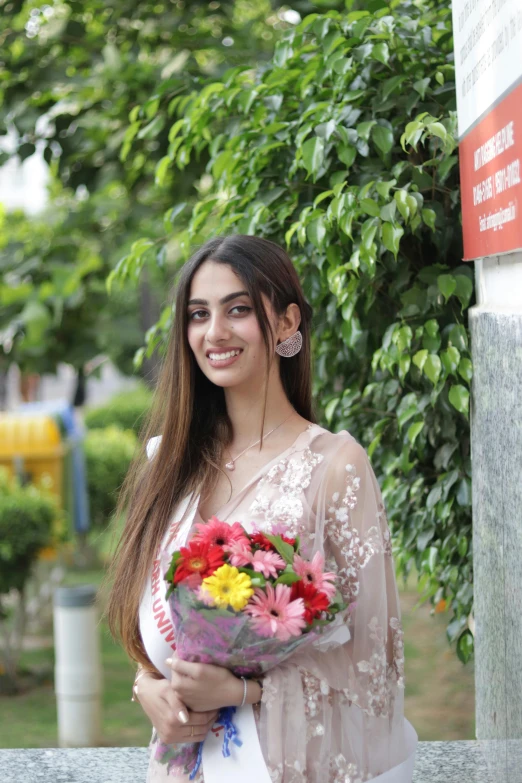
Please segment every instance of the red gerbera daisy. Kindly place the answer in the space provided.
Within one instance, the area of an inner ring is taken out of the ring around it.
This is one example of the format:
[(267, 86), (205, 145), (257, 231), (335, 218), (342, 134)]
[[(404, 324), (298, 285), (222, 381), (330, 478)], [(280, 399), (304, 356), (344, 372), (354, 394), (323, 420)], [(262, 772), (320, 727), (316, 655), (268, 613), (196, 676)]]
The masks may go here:
[(224, 551), (222, 547), (208, 544), (202, 541), (192, 541), (185, 547), (180, 548), (181, 557), (179, 559), (173, 581), (175, 585), (187, 577), (198, 574), (202, 579), (212, 575), (216, 569), (224, 564)]
[(313, 584), (300, 580), (292, 584), (291, 589), (291, 601), (295, 600), (302, 597), (305, 608), (304, 616), (307, 624), (311, 624), (315, 618), (319, 617), (323, 611), (327, 610), (329, 605), (329, 599), (325, 594), (317, 590)]
[(261, 549), (268, 551), (275, 551), (275, 547), (263, 533), (258, 532), (251, 536), (251, 544), (257, 546)]
[(296, 538), (291, 538), (285, 535), (282, 535), (280, 536), (282, 540), (293, 547), (294, 547), (296, 542)]

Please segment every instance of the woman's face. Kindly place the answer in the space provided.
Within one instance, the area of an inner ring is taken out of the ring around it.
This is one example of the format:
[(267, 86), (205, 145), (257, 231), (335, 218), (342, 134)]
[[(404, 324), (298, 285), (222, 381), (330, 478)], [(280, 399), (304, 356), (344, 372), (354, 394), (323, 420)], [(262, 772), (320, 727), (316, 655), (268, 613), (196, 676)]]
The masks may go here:
[[(261, 331), (254, 312), (252, 303), (244, 284), (229, 265), (208, 260), (199, 267), (192, 279), (188, 304), (188, 341), (200, 369), (215, 385), (227, 387), (261, 382), (265, 372), (265, 347)], [(274, 323), (274, 315), (267, 297), (262, 297), (270, 322)]]

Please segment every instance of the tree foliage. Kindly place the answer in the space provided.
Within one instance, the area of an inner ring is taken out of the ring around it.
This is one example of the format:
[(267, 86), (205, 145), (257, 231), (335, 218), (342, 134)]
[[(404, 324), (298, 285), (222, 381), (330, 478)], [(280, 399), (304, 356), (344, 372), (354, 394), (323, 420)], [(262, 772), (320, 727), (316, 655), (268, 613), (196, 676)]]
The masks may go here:
[[(373, 3), (377, 10), (309, 15), (276, 45), (273, 59), (254, 70), (237, 67), (175, 105), (162, 126), (168, 134), (169, 148), (155, 169), (158, 181), (182, 182), (187, 161), (204, 161), (206, 178), (184, 222), (178, 206), (166, 214), (166, 225), (174, 221), (174, 237), (184, 257), (211, 234), (233, 232), (262, 235), (288, 247), (314, 310), (315, 395), (321, 407), (323, 421), (335, 429), (346, 428), (367, 447), (382, 488), (394, 534), (397, 566), (405, 576), (416, 565), (422, 597), (430, 599), (436, 611), (448, 611), (448, 638), (456, 641), (461, 660), (468, 660), (473, 644), (467, 621), (472, 608), (469, 393), (472, 372), (466, 315), (473, 296), (473, 272), (462, 259), (451, 13), (449, 7), (424, 0), (396, 0), (390, 4)], [(141, 267), (144, 254), (137, 252), (122, 259), (110, 281), (121, 280)], [(166, 309), (158, 328), (149, 335), (149, 350), (159, 344), (171, 317)]]
[[(32, 0), (0, 0), (0, 41), (2, 73), (0, 83), (0, 135), (13, 134), (14, 151), (0, 151), (0, 163), (15, 155), (22, 162), (38, 150), (51, 167), (52, 181), (49, 209), (35, 220), (16, 213), (5, 215), (0, 246), (0, 309), (0, 343), (3, 348), (3, 365), (17, 361), (25, 370), (53, 371), (59, 361), (68, 361), (78, 367), (105, 349), (124, 371), (132, 371), (131, 359), (142, 339), (141, 335), (157, 318), (138, 317), (139, 305), (134, 289), (107, 302), (105, 279), (121, 256), (146, 250), (157, 270), (150, 281), (140, 280), (140, 299), (148, 298), (147, 284), (163, 295), (166, 277), (163, 269), (175, 255), (175, 249), (165, 247), (162, 212), (191, 192), (204, 167), (200, 161), (186, 162), (183, 179), (155, 188), (156, 166), (169, 147), (166, 111), (208, 78), (217, 78), (231, 64), (252, 64), (271, 55), (275, 41), (290, 25), (269, 0), (142, 2), (135, 0), (57, 0), (53, 4)], [(146, 232), (146, 245), (138, 239)], [(132, 142), (134, 155), (127, 157)], [(310, 6), (302, 0), (297, 6)]]

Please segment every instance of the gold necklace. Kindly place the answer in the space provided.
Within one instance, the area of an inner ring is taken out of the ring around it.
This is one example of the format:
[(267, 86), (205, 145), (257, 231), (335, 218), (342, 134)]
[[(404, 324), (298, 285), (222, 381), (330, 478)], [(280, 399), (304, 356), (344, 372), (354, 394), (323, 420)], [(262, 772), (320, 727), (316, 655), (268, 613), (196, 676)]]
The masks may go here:
[[(252, 448), (260, 442), (261, 438), (254, 443), (249, 446), (241, 452), (236, 457), (231, 459), (229, 462), (225, 463), (226, 470), (233, 471), (235, 468), (235, 461), (247, 451)], [(264, 437), (265, 439), (276, 430), (286, 422), (293, 415), (295, 411), (291, 411), (293, 412), (282, 422), (267, 433)]]

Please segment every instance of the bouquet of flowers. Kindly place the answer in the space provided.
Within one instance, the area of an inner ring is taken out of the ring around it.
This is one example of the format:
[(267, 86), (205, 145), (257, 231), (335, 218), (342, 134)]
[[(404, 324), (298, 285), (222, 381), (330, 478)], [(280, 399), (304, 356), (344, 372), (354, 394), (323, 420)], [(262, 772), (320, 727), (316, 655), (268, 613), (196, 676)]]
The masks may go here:
[[(300, 646), (328, 639), (328, 631), (340, 628), (335, 616), (346, 608), (337, 589), (335, 574), (324, 571), (324, 558), (318, 551), (310, 561), (301, 556), (299, 539), (290, 537), (283, 532), (256, 532), (249, 534), (237, 521), (232, 526), (213, 517), (207, 523), (196, 525), (197, 532), (186, 546), (173, 553), (164, 578), (168, 582), (167, 597), (175, 631), (177, 654), (183, 660), (224, 666), (238, 676), (256, 677), (284, 661)], [(202, 742), (171, 746), (158, 743), (155, 759), (168, 765), (168, 770), (182, 771), (193, 779), (201, 764)], [(234, 707), (221, 710), (217, 720), (224, 726), (223, 755), (230, 755), (229, 743), (241, 744), (232, 720)]]

